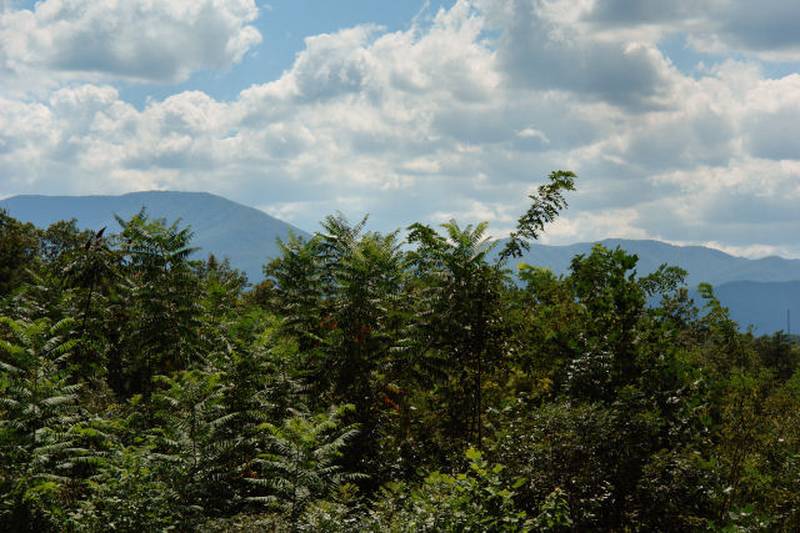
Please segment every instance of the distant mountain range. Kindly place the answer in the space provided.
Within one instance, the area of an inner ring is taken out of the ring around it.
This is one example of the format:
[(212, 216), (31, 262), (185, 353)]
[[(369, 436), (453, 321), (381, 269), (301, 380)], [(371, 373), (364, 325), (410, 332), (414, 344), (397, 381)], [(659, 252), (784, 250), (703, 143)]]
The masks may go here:
[[(715, 293), (721, 302), (730, 309), (731, 315), (742, 327), (752, 326), (757, 334), (773, 333), (779, 330), (790, 331), (795, 335), (800, 329), (800, 281), (774, 282), (735, 281), (723, 284), (715, 288)], [(786, 323), (791, 319), (791, 329)]]
[[(758, 259), (751, 259), (733, 256), (718, 250), (700, 246), (678, 246), (654, 240), (607, 239), (598, 242), (607, 248), (612, 249), (620, 247), (640, 258), (637, 267), (638, 274), (645, 275), (651, 273), (664, 263), (685, 269), (688, 273), (687, 283), (692, 287), (702, 282), (710, 283), (715, 286), (734, 281), (784, 282), (800, 280), (800, 259), (787, 259), (774, 256)], [(561, 246), (545, 245), (534, 243), (531, 248), (519, 261), (546, 267), (559, 274), (567, 272), (572, 258), (579, 254), (589, 254), (595, 243), (581, 243)]]
[[(12, 217), (44, 227), (58, 220), (76, 218), (80, 227), (98, 229), (102, 226), (117, 229), (114, 213), (126, 219), (145, 207), (150, 215), (172, 222), (178, 219), (193, 229), (195, 245), (202, 249), (197, 256), (204, 257), (209, 253), (229, 258), (234, 266), (245, 272), (251, 281), (261, 280), (263, 263), (278, 254), (277, 238), (285, 239), (290, 231), (302, 236), (309, 236), (304, 231), (256, 209), (207, 193), (173, 192), (142, 192), (115, 196), (87, 196), (81, 197), (26, 195), (13, 197), (0, 201), (0, 208), (6, 209)], [(787, 308), (798, 324), (795, 330), (800, 330), (800, 260), (771, 257), (755, 260), (730, 255), (718, 250), (697, 246), (677, 246), (650, 240), (607, 239), (599, 242), (609, 248), (620, 247), (639, 256), (638, 273), (645, 276), (664, 263), (681, 267), (689, 272), (687, 283), (694, 288), (700, 281), (713, 284), (722, 303), (730, 308), (732, 316), (744, 327), (754, 325), (756, 333), (768, 333), (787, 328)], [(589, 254), (594, 243), (581, 243), (563, 246), (535, 245), (520, 261), (549, 268), (559, 274), (567, 273), (572, 258), (577, 254)]]
[(235, 267), (245, 272), (251, 281), (263, 278), (262, 269), (266, 259), (278, 255), (277, 238), (285, 239), (290, 231), (299, 235), (308, 236), (302, 230), (252, 207), (248, 207), (209, 193), (149, 191), (133, 193), (116, 196), (52, 196), (26, 195), (16, 196), (0, 201), (0, 208), (4, 208), (11, 216), (44, 228), (55, 221), (76, 218), (79, 227), (97, 229), (106, 226), (115, 232), (119, 227), (113, 215), (129, 218), (145, 206), (150, 217), (167, 219), (168, 224), (180, 219), (182, 225), (189, 225), (194, 234), (193, 244), (199, 248), (198, 256), (203, 258), (212, 252), (220, 258), (228, 256)]
[[(756, 334), (766, 334), (789, 329), (786, 310), (793, 319), (792, 332), (800, 331), (800, 260), (772, 256), (759, 259), (750, 259), (733, 256), (715, 249), (698, 246), (677, 246), (658, 241), (642, 240), (606, 239), (598, 242), (609, 249), (619, 247), (638, 256), (637, 273), (642, 276), (651, 273), (664, 263), (685, 269), (688, 273), (687, 282), (698, 305), (702, 305), (695, 290), (699, 283), (704, 282), (712, 284), (720, 301), (730, 309), (731, 315), (743, 328), (753, 326)], [(572, 257), (580, 254), (589, 254), (595, 243), (583, 243), (561, 246), (535, 244), (518, 262), (545, 267), (559, 274), (567, 274)]]

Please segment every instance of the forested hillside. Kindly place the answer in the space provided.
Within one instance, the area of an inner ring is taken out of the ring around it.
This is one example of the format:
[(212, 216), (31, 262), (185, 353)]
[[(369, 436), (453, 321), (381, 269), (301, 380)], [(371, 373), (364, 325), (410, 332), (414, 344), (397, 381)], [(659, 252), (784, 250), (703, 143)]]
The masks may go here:
[(707, 284), (692, 302), (683, 269), (664, 265), (644, 277), (636, 274), (637, 256), (601, 245), (573, 258), (565, 276), (523, 265), (516, 282), (509, 267), (566, 205), (564, 194), (574, 186), (572, 173), (558, 171), (534, 194), (510, 241), (490, 244), (485, 224), (410, 225), (406, 237), (369, 231), (367, 224), (330, 216), (313, 237), (288, 237), (279, 256), (264, 266), (265, 282), (246, 290), (242, 274), (216, 258), (192, 259), (192, 231), (140, 212), (100, 231), (84, 231), (68, 220), (40, 229), (0, 212), (0, 522), (4, 531), (692, 531), (797, 531), (800, 521), (800, 348), (783, 334), (757, 338), (740, 330)]
[(275, 257), (281, 252), (275, 242), (279, 238), (285, 240), (290, 232), (308, 237), (303, 231), (256, 209), (207, 193), (164, 191), (146, 191), (115, 196), (58, 196), (22, 195), (0, 200), (0, 207), (19, 220), (44, 228), (60, 220), (76, 219), (78, 228), (99, 230), (104, 227), (116, 227), (115, 215), (128, 219), (145, 207), (152, 218), (165, 218), (171, 222), (180, 221), (181, 226), (191, 226), (194, 237), (192, 244), (199, 249), (200, 257), (207, 257), (208, 253), (230, 258), (236, 268), (243, 271), (252, 281), (259, 281), (263, 278), (262, 268), (266, 259)]
[(646, 275), (657, 270), (659, 266), (665, 263), (680, 267), (687, 271), (686, 283), (692, 288), (701, 283), (709, 283), (716, 287), (726, 283), (743, 281), (764, 282), (777, 282), (800, 281), (800, 260), (783, 258), (774, 256), (756, 259), (733, 256), (716, 249), (700, 246), (678, 246), (654, 240), (606, 239), (597, 243), (580, 243), (561, 246), (535, 244), (519, 260), (523, 262), (544, 266), (559, 274), (568, 273), (572, 259), (577, 255), (590, 253), (594, 244), (600, 244), (610, 249), (622, 246), (627, 252), (638, 255), (637, 271)]
[[(210, 254), (230, 260), (231, 266), (243, 272), (250, 283), (259, 284), (264, 278), (263, 265), (281, 254), (277, 239), (286, 240), (290, 231), (307, 239), (310, 235), (259, 210), (207, 193), (167, 191), (150, 191), (113, 196), (58, 196), (22, 195), (0, 200), (0, 209), (5, 209), (10, 216), (44, 229), (54, 222), (75, 218), (78, 228), (99, 230), (104, 227), (116, 227), (115, 215), (128, 219), (144, 207), (151, 218), (163, 218), (192, 228), (192, 245), (197, 249), (190, 259), (206, 258)], [(662, 263), (680, 267), (688, 272), (684, 282), (695, 292), (700, 282), (714, 285), (716, 294), (743, 330), (752, 325), (757, 334), (770, 334), (787, 328), (786, 313), (788, 309), (800, 320), (800, 260), (775, 257), (752, 259), (733, 256), (711, 248), (696, 246), (678, 246), (651, 240), (608, 239), (598, 242), (610, 250), (619, 247), (638, 257), (636, 270), (639, 275), (654, 273)], [(595, 243), (586, 242), (567, 245), (544, 245), (537, 242), (519, 256), (509, 260), (506, 265), (515, 273), (520, 263), (548, 268), (558, 275), (568, 275), (573, 257), (590, 254)], [(501, 239), (487, 258), (489, 262), (496, 260), (506, 242)]]

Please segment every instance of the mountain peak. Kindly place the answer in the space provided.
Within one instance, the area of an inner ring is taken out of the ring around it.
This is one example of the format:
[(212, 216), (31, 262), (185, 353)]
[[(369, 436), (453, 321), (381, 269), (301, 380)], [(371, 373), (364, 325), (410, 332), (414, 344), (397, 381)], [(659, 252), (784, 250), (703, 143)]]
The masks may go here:
[[(207, 192), (195, 192), (154, 190), (129, 193), (117, 196), (62, 196), (22, 195), (0, 200), (0, 206), (16, 218), (43, 227), (59, 220), (76, 218), (80, 227), (95, 229), (102, 227), (116, 228), (115, 214), (127, 219), (145, 206), (150, 216), (190, 226), (195, 236), (194, 243), (199, 249), (198, 256), (203, 257), (209, 254), (229, 258), (233, 266), (245, 272), (250, 280), (256, 282), (263, 278), (262, 268), (266, 261), (280, 254), (276, 239), (286, 239), (289, 232), (308, 237), (304, 231), (259, 210)], [(719, 250), (700, 246), (681, 246), (650, 239), (631, 239), (609, 238), (597, 242), (609, 248), (620, 247), (640, 257), (637, 267), (639, 276), (654, 272), (661, 264), (679, 266), (688, 272), (687, 283), (691, 288), (704, 281), (718, 287), (721, 301), (731, 308), (732, 316), (744, 325), (755, 324), (763, 333), (780, 329), (789, 301), (800, 301), (800, 261), (772, 256), (760, 259), (736, 257)], [(590, 253), (595, 241), (568, 245), (552, 246), (535, 243), (519, 262), (546, 267), (559, 274), (567, 273), (574, 255)], [(758, 309), (758, 317), (750, 313), (752, 309)]]
[(202, 256), (212, 253), (219, 257), (228, 257), (236, 268), (243, 270), (252, 282), (262, 278), (262, 267), (266, 260), (279, 254), (277, 239), (286, 239), (290, 231), (299, 235), (307, 235), (304, 231), (259, 210), (207, 192), (164, 191), (163, 190), (133, 192), (119, 195), (67, 196), (19, 195), (0, 201), (0, 207), (5, 208), (11, 216), (43, 228), (59, 220), (75, 218), (81, 228), (117, 227), (114, 214), (128, 219), (144, 207), (150, 216), (165, 219), (170, 223), (180, 219), (182, 225), (190, 226), (195, 236), (195, 244), (199, 249), (198, 254)]

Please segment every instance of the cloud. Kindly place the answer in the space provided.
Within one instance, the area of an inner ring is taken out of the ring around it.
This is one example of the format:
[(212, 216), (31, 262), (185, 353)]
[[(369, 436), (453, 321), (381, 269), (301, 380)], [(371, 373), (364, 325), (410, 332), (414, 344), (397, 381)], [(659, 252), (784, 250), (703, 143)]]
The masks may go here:
[(799, 255), (795, 233), (800, 224), (800, 149), (800, 75), (767, 80), (758, 59), (726, 60), (696, 70), (691, 77), (679, 71), (640, 26), (658, 26), (657, 35), (677, 27), (682, 15), (652, 4), (624, 19), (624, 4), (610, 4), (602, 18), (593, 2), (499, 0), (460, 1), (405, 30), (392, 32), (368, 24), (308, 38), (292, 65), (276, 80), (254, 84), (227, 102), (198, 91), (182, 92), (137, 108), (124, 101), (115, 85), (91, 79), (62, 83), (39, 96), (0, 98), (0, 195), (26, 192), (65, 193), (111, 193), (157, 188), (212, 191), (275, 214), (311, 230), (325, 214), (341, 210), (354, 219), (370, 211), (372, 227), (388, 230), (419, 220), (435, 223), (453, 217), (465, 223), (489, 219), (495, 236), (508, 231), (550, 169), (569, 168), (579, 173), (578, 191), (570, 196), (570, 209), (546, 234), (548, 242), (560, 243), (609, 237), (659, 238), (674, 242), (708, 243), (753, 254), (771, 249)]
[(656, 0), (596, 0), (584, 15), (586, 20), (620, 27), (643, 24), (655, 24), (672, 23), (693, 15), (698, 9), (698, 3), (702, 7), (707, 7), (702, 0), (674, 0), (670, 1)]
[(194, 71), (208, 69), (225, 69), (240, 61), (246, 53), (261, 41), (261, 35), (251, 24), (259, 15), (254, 0), (172, 0), (161, 2), (146, 0), (45, 0), (37, 3), (31, 10), (7, 8), (0, 12), (0, 72), (8, 76), (24, 77), (32, 73), (48, 73), (49, 77), (63, 78), (124, 79), (153, 82), (175, 82), (185, 80)]
[(550, 89), (571, 91), (628, 108), (649, 108), (670, 105), (676, 73), (658, 49), (650, 43), (633, 41), (598, 39), (593, 33), (584, 31), (572, 20), (560, 20), (565, 13), (543, 0), (508, 0), (493, 4), (493, 9), (502, 14), (492, 18), (503, 30), (499, 41), (498, 56), (503, 68), (515, 84), (536, 89)]
[(572, 216), (559, 218), (549, 227), (542, 239), (542, 243), (570, 243), (602, 240), (608, 238), (620, 237), (638, 239), (646, 239), (651, 235), (638, 225), (639, 213), (636, 208), (612, 208), (578, 213)]
[(752, 154), (758, 157), (775, 160), (791, 160), (800, 158), (800, 136), (794, 134), (800, 121), (800, 75), (794, 73), (779, 80), (763, 81), (753, 90), (745, 118), (745, 134), (744, 141)]
[(796, 22), (800, 17), (800, 3), (789, 0), (766, 0), (759, 2), (744, 0), (593, 0), (588, 8), (581, 11), (579, 22), (587, 24), (595, 31), (605, 36), (614, 35), (634, 35), (653, 43), (671, 33), (684, 33), (689, 44), (698, 52), (719, 55), (738, 53), (769, 62), (800, 62), (800, 35), (796, 30)]
[(709, 15), (709, 31), (699, 30), (692, 40), (692, 44), (699, 50), (720, 53), (735, 51), (744, 52), (767, 61), (800, 61), (800, 35), (797, 31), (797, 20), (800, 20), (800, 4), (794, 1), (778, 0), (765, 0), (756, 3), (744, 0), (719, 0), (712, 3), (713, 9)]

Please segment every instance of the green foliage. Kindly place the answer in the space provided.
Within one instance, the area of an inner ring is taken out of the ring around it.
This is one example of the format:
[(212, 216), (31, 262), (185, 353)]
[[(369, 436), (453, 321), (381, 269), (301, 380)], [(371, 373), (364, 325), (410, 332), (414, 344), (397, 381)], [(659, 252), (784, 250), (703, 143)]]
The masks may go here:
[(532, 522), (533, 527), (538, 531), (548, 532), (555, 531), (565, 531), (570, 529), (573, 524), (570, 514), (569, 504), (567, 496), (564, 491), (557, 487), (546, 497), (540, 508), (540, 512)]
[(236, 423), (238, 413), (226, 410), (224, 404), (224, 386), (221, 374), (192, 370), (179, 372), (172, 376), (156, 376), (153, 380), (162, 387), (153, 394), (156, 423), (153, 435), (159, 460), (169, 463), (171, 483), (179, 497), (179, 501), (184, 507), (195, 509), (199, 512), (212, 510), (217, 506), (225, 506), (225, 496), (232, 494), (229, 486), (233, 481), (233, 477), (240, 473), (241, 465), (236, 463), (237, 449), (245, 443), (234, 437), (226, 429)]
[(262, 495), (253, 496), (248, 499), (284, 511), (294, 522), (313, 500), (328, 497), (346, 482), (358, 479), (363, 475), (344, 471), (339, 463), (346, 447), (358, 433), (354, 425), (341, 427), (340, 419), (352, 406), (339, 408), (331, 407), (328, 412), (313, 416), (295, 411), (280, 426), (265, 422), (261, 428), (267, 432), (265, 449), (252, 464), (259, 472), (247, 481), (266, 492)]
[[(102, 353), (103, 340), (100, 334), (103, 328), (103, 314), (116, 283), (120, 257), (109, 246), (102, 229), (96, 233), (90, 232), (88, 236), (77, 233), (73, 222), (71, 226), (57, 231), (58, 238), (51, 237), (50, 253), (54, 254), (53, 263), (58, 266), (66, 284), (73, 290), (74, 314), (80, 317), (81, 322), (79, 336), (82, 344), (77, 351), (77, 363), (85, 368), (81, 372), (88, 375), (105, 373), (106, 354)], [(48, 233), (58, 229), (55, 224), (48, 228)], [(82, 237), (86, 238), (84, 243), (75, 242)]]
[(500, 256), (502, 260), (512, 257), (520, 257), (524, 251), (529, 250), (529, 240), (537, 240), (547, 225), (556, 219), (560, 211), (567, 207), (567, 203), (563, 195), (565, 191), (573, 191), (575, 187), (574, 182), (576, 176), (572, 171), (559, 170), (549, 173), (549, 183), (538, 187), (536, 195), (530, 195), (531, 204), (527, 211), (519, 218), (516, 230), (512, 232), (508, 241)]
[[(519, 531), (526, 527), (526, 513), (517, 509), (514, 500), (516, 495), (515, 489), (524, 483), (524, 479), (505, 480), (503, 464), (490, 465), (478, 450), (470, 447), (465, 454), (468, 461), (467, 471), (451, 475), (435, 471), (427, 475), (421, 485), (409, 488), (393, 484), (384, 488), (384, 500), (378, 504), (378, 512), (373, 518), (373, 527), (378, 530), (403, 532), (422, 531)], [(559, 520), (568, 519), (562, 516)]]
[(417, 246), (409, 255), (412, 270), (414, 297), (417, 302), (414, 347), (426, 368), (433, 371), (430, 377), (435, 386), (431, 393), (434, 401), (440, 405), (445, 414), (445, 430), (440, 438), (458, 446), (454, 451), (460, 454), (466, 443), (475, 441), (481, 447), (484, 429), (484, 389), (487, 376), (491, 376), (503, 360), (505, 337), (502, 310), (502, 298), (505, 287), (504, 272), (486, 262), (492, 246), (485, 234), (487, 227), (486, 223), (462, 228), (452, 221), (443, 225), (445, 236), (440, 235), (428, 226), (417, 224), (410, 227), (409, 242)]
[(0, 209), (0, 297), (4, 297), (19, 287), (29, 274), (25, 271), (38, 259), (39, 243), (36, 229), (31, 224), (23, 224), (9, 216), (4, 210)]
[(112, 376), (112, 384), (120, 394), (151, 393), (152, 377), (159, 373), (184, 369), (199, 356), (197, 352), (200, 308), (199, 280), (189, 260), (191, 233), (187, 228), (178, 229), (177, 224), (167, 227), (163, 221), (150, 221), (143, 210), (129, 221), (118, 220), (122, 228), (117, 240), (122, 261), (123, 280), (119, 288), (120, 294), (114, 304), (114, 322), (130, 324), (114, 333), (118, 340), (115, 349), (117, 375)]
[(76, 531), (120, 531), (124, 532), (164, 530), (186, 522), (185, 509), (178, 504), (180, 496), (168, 479), (172, 472), (164, 472), (164, 465), (149, 446), (136, 446), (116, 449), (97, 476), (89, 482), (90, 493), (70, 515), (67, 524)]
[(410, 225), (406, 236), (367, 231), (365, 219), (351, 225), (342, 215), (324, 218), (320, 232), (308, 239), (293, 237), (280, 244), (282, 255), (265, 267), (267, 281), (250, 290), (243, 275), (212, 255), (203, 261), (192, 259), (191, 230), (140, 214), (119, 222), (120, 230), (82, 231), (70, 220), (39, 230), (0, 213), (0, 522), (4, 531), (647, 531), (795, 531), (800, 529), (800, 353), (796, 341), (782, 334), (761, 338), (740, 330), (707, 284), (700, 287), (701, 309), (690, 300), (684, 270), (664, 265), (648, 276), (638, 276), (636, 255), (599, 246), (572, 261), (569, 275), (557, 276), (532, 264), (512, 274), (504, 267), (566, 207), (565, 193), (574, 189), (574, 174), (558, 170), (534, 195), (505, 248), (495, 254), (486, 224)]
[(77, 488), (80, 464), (90, 452), (80, 447), (76, 434), (81, 415), (77, 402), (80, 385), (68, 384), (66, 367), (76, 340), (67, 338), (74, 323), (67, 319), (52, 325), (46, 318), (32, 323), (0, 317), (0, 327), (4, 330), (0, 342), (0, 367), (4, 371), (0, 380), (0, 519), (16, 528), (33, 530), (52, 527), (63, 518), (63, 505)]

